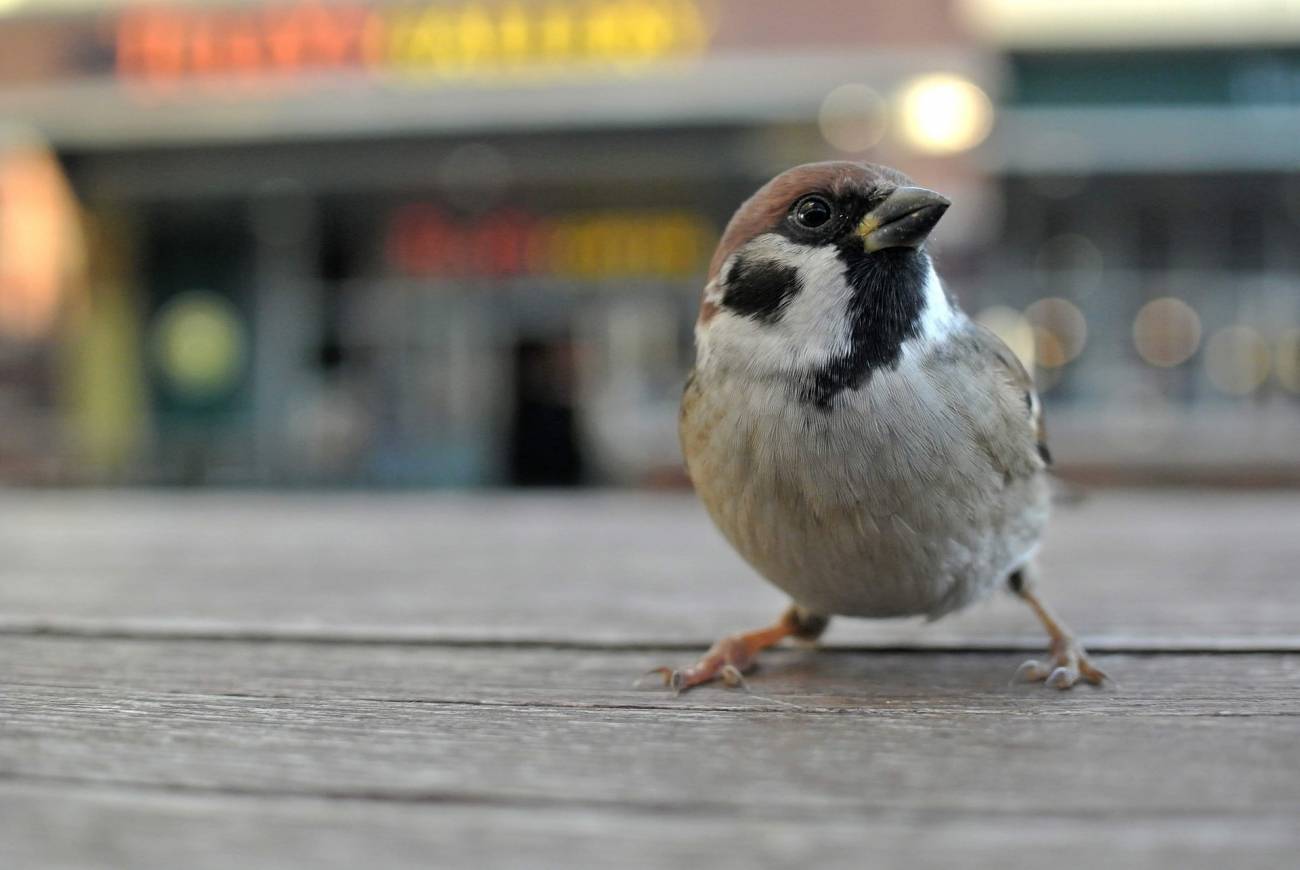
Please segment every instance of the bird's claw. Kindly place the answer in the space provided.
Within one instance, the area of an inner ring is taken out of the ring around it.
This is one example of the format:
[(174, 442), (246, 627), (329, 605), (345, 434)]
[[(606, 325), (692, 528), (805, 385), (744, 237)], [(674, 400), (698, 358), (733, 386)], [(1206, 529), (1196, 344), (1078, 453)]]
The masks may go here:
[(638, 688), (648, 678), (657, 675), (661, 678), (663, 686), (672, 690), (675, 696), (695, 686), (718, 679), (730, 688), (745, 687), (743, 672), (753, 665), (755, 651), (749, 649), (744, 635), (734, 635), (723, 639), (710, 648), (696, 663), (684, 668), (659, 667), (647, 672), (638, 682)]
[(668, 667), (657, 667), (640, 676), (634, 683), (634, 688), (639, 689), (646, 688), (651, 678), (658, 677), (659, 684), (663, 687), (672, 689), (675, 694), (679, 694), (682, 687), (682, 676), (679, 670)]
[(1071, 688), (1081, 679), (1093, 685), (1100, 685), (1109, 678), (1103, 671), (1092, 664), (1084, 648), (1074, 640), (1069, 640), (1054, 644), (1049, 662), (1041, 662), (1035, 659), (1026, 660), (1016, 671), (1014, 680), (1026, 682), (1043, 682), (1048, 685), (1062, 690)]
[(1017, 669), (1013, 678), (1014, 682), (1032, 682), (1045, 680), (1050, 672), (1042, 663), (1035, 659), (1029, 659), (1022, 663)]
[(720, 676), (725, 685), (732, 688), (745, 688), (745, 680), (740, 670), (734, 664), (726, 664), (720, 672)]

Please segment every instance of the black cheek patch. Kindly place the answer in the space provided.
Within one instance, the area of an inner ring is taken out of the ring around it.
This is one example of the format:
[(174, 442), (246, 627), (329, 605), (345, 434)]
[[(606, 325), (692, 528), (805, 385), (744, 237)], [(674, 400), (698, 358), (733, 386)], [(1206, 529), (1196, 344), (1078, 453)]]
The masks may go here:
[(769, 260), (748, 261), (739, 258), (729, 271), (725, 283), (726, 287), (722, 300), (722, 306), (739, 315), (749, 317), (763, 323), (775, 323), (787, 303), (802, 290), (802, 283), (797, 269)]

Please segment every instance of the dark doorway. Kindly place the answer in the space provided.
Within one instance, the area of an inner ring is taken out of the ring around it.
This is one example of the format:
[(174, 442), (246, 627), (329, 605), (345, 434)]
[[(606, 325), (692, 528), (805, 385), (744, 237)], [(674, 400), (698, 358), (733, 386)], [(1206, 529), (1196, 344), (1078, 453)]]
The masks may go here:
[(521, 338), (513, 347), (515, 397), (510, 433), (510, 482), (517, 486), (546, 487), (568, 487), (581, 485), (585, 478), (583, 453), (575, 405), (576, 381), (575, 349), (571, 339), (565, 337)]

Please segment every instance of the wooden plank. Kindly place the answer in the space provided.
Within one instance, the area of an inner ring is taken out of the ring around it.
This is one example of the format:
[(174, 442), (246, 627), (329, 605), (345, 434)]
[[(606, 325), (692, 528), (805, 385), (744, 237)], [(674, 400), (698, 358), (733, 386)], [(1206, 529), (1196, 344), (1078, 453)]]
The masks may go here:
[[(113, 493), (10, 493), (0, 497), (0, 625), (10, 631), (154, 632), (431, 639), (496, 639), (627, 644), (705, 643), (721, 633), (765, 622), (784, 604), (782, 596), (751, 574), (714, 532), (689, 496), (607, 495), (515, 497)], [(1300, 555), (1300, 493), (1102, 492), (1075, 508), (1061, 508), (1044, 553), (1047, 591), (1056, 605), (1097, 648), (1300, 648), (1300, 599), (1290, 592)], [(858, 645), (1038, 645), (1039, 630), (1020, 604), (1001, 596), (996, 602), (938, 623), (839, 621), (830, 641)]]
[(1296, 717), (1285, 715), (1071, 715), (1033, 701), (1019, 714), (891, 709), (836, 711), (626, 708), (328, 701), (24, 688), (7, 691), (5, 733), (0, 745), (0, 775), (10, 779), (259, 794), (454, 803), (616, 804), (630, 812), (770, 813), (993, 812), (1030, 817), (1048, 806), (1061, 815), (1098, 816), (1133, 814), (1232, 817), (1300, 810)]
[[(1085, 867), (1118, 861), (1185, 866), (1284, 866), (1300, 843), (1293, 823), (1300, 809), (1300, 654), (1102, 655), (1121, 687), (1063, 693), (1006, 682), (1021, 655), (778, 650), (743, 692), (711, 687), (679, 698), (629, 686), (647, 666), (682, 662), (718, 632), (764, 620), (781, 604), (716, 541), (691, 501), (675, 498), (510, 499), (41, 494), (29, 500), (0, 496), (0, 614), (10, 633), (0, 638), (0, 866), (355, 865), (579, 866), (860, 866), (863, 856), (910, 867), (1005, 866), (1010, 851), (1026, 862)], [(1296, 495), (1177, 497), (1116, 492), (1062, 514), (1048, 558), (1059, 605), (1103, 645), (1294, 648), (1300, 611), (1290, 591)], [(1008, 605), (931, 628), (856, 625), (840, 642), (1039, 646), (1032, 622)], [(183, 638), (207, 634), (281, 637), (273, 642)], [(308, 633), (330, 641), (284, 641)], [(45, 624), (60, 634), (27, 636)]]
[(1144, 715), (1213, 716), (1226, 711), (1242, 715), (1300, 715), (1300, 655), (1106, 655), (1097, 662), (1114, 676), (1119, 686), (1062, 693), (1009, 682), (1023, 655), (1011, 652), (967, 654), (780, 649), (763, 654), (761, 667), (748, 678), (750, 693), (707, 686), (677, 697), (653, 688), (634, 688), (635, 679), (655, 664), (685, 664), (697, 650), (595, 650), (282, 642), (267, 643), (0, 637), (0, 687), (64, 690), (73, 697), (80, 688), (109, 692), (227, 696), (313, 701), (345, 700), (390, 702), (757, 712), (802, 709), (818, 711), (941, 713), (949, 711), (1027, 715)]
[(0, 783), (0, 864), (7, 867), (96, 868), (114, 866), (145, 870), (220, 870), (236, 866), (354, 870), (357, 866), (514, 868), (529, 867), (610, 868), (709, 867), (751, 870), (755, 867), (861, 867), (867, 855), (872, 866), (936, 870), (1047, 866), (1064, 870), (1116, 865), (1248, 870), (1288, 866), (1298, 843), (1292, 818), (1280, 812), (1217, 819), (1140, 815), (1078, 818), (1057, 813), (1049, 806), (1029, 817), (995, 813), (880, 812), (869, 815), (838, 814), (721, 816), (696, 812), (630, 813), (618, 807), (469, 806), (291, 798), (281, 799), (109, 789), (74, 789)]
[(1008, 655), (784, 653), (751, 683), (754, 694), (712, 688), (674, 699), (661, 692), (629, 690), (627, 676), (645, 664), (644, 653), (466, 650), (348, 646), (336, 657), (323, 645), (264, 645), (98, 641), (78, 651), (78, 641), (10, 639), (3, 659), (5, 714), (0, 734), (0, 779), (278, 796), (318, 796), (410, 802), (616, 806), (629, 813), (779, 814), (980, 813), (1031, 818), (1048, 806), (1054, 815), (1243, 817), (1300, 811), (1300, 717), (1296, 702), (1297, 657), (1272, 655), (1114, 657), (1104, 663), (1123, 676), (1124, 690), (1057, 692), (1034, 686), (1007, 686)]

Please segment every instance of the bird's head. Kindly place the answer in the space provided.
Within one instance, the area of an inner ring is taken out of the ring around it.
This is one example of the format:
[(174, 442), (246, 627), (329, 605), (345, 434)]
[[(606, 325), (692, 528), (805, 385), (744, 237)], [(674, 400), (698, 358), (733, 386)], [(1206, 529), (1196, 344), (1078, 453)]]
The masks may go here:
[(884, 166), (852, 162), (829, 162), (798, 166), (775, 177), (741, 205), (729, 223), (712, 260), (697, 327), (698, 366), (720, 366), (764, 378), (787, 378), (804, 399), (828, 409), (838, 393), (861, 385), (875, 369), (897, 365), (907, 341), (920, 340), (948, 328), (957, 315), (939, 283), (923, 244), (950, 204), (942, 195), (914, 185), (904, 174)]

